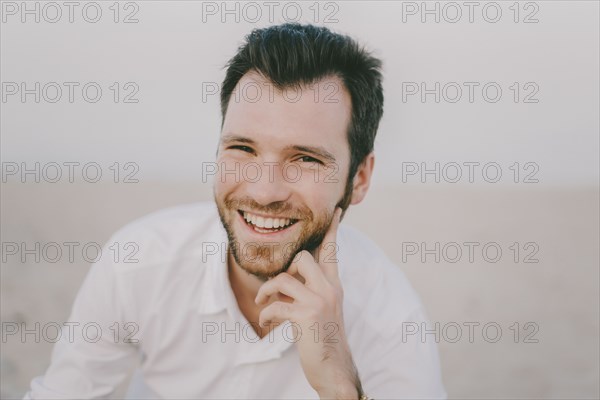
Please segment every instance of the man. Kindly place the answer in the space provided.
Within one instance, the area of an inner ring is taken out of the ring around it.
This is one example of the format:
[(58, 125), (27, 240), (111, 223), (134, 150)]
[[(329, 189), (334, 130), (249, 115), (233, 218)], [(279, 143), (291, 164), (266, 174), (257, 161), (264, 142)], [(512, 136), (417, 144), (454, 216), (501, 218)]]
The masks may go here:
[(77, 329), (92, 320), (99, 335), (75, 334), (72, 342), (62, 339), (56, 346), (48, 373), (32, 382), (31, 398), (64, 397), (107, 397), (126, 376), (136, 355), (141, 361), (128, 395), (137, 398), (333, 398), (337, 399), (382, 398), (445, 398), (434, 343), (403, 340), (403, 322), (419, 323), (426, 321), (421, 303), (399, 269), (366, 237), (338, 223), (350, 205), (360, 203), (368, 190), (374, 164), (373, 143), (383, 109), (380, 63), (351, 39), (311, 25), (287, 24), (253, 31), (229, 63), (221, 94), (222, 129), (215, 167), (214, 203), (178, 207), (150, 215), (122, 229), (109, 242), (136, 242), (140, 248), (139, 263), (129, 264), (104, 258), (93, 266), (77, 298), (69, 321), (80, 322)]

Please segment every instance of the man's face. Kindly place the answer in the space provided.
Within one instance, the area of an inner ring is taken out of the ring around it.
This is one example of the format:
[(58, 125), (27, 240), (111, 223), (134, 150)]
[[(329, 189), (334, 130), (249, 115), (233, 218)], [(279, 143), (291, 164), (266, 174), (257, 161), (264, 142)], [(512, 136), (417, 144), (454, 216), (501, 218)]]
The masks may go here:
[(294, 257), (301, 250), (313, 251), (321, 242), (331, 222), (336, 205), (348, 204), (351, 186), (347, 186), (350, 152), (346, 134), (351, 116), (351, 99), (339, 78), (329, 77), (308, 87), (278, 91), (271, 83), (255, 72), (248, 72), (239, 82), (230, 99), (221, 135), (217, 160), (219, 171), (215, 179), (214, 193), (221, 220), (228, 235), (231, 253), (240, 267), (264, 280), (286, 271)]

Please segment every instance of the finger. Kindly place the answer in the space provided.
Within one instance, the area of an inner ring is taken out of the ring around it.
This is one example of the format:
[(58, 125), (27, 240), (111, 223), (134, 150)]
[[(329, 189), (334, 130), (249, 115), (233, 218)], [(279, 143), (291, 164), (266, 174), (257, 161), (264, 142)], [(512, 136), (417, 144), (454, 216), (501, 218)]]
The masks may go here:
[[(294, 258), (293, 258), (291, 263), (286, 272), (290, 274), (290, 275), (301, 274), (299, 270), (299, 266), (298, 264), (301, 259), (306, 257), (308, 256), (304, 253), (309, 253), (305, 250), (304, 250), (295, 254)], [(309, 254), (312, 259), (312, 255)], [(302, 276), (305, 278), (307, 277)]]
[(287, 273), (293, 276), (297, 274), (304, 279), (306, 286), (317, 292), (321, 285), (326, 279), (321, 268), (314, 259), (311, 253), (305, 250), (301, 251), (302, 252), (297, 253), (289, 267)]
[(259, 326), (265, 326), (272, 323), (282, 322), (286, 320), (294, 320), (295, 309), (293, 304), (280, 301), (276, 301), (266, 307), (260, 312), (259, 317)]
[(341, 213), (341, 208), (337, 207), (335, 211), (332, 221), (324, 238), (319, 248), (317, 262), (322, 267), (324, 272), (328, 278), (334, 278), (338, 277), (337, 260), (337, 232), (339, 225)]
[(256, 304), (261, 304), (265, 302), (273, 295), (277, 293), (281, 293), (294, 299), (295, 300), (301, 299), (311, 293), (302, 283), (288, 273), (285, 272), (278, 275), (274, 278), (266, 282), (259, 288), (255, 301)]

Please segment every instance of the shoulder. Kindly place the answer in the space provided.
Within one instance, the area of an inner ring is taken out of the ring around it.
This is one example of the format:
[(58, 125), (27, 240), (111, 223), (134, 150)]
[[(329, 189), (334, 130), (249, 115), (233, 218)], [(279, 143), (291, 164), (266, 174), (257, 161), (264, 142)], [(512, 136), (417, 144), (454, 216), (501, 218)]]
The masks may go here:
[(354, 319), (369, 319), (369, 325), (384, 327), (397, 324), (407, 320), (418, 310), (422, 310), (423, 306), (419, 297), (400, 267), (391, 261), (381, 248), (368, 237), (356, 229), (346, 225), (341, 225), (338, 234), (340, 277), (344, 287), (345, 308), (350, 309)]
[(357, 230), (346, 226), (340, 226), (338, 233), (340, 275), (344, 290), (344, 321), (350, 347), (363, 381), (363, 389), (377, 398), (447, 398), (441, 378), (439, 358), (435, 341), (420, 341), (415, 333), (424, 326), (430, 326), (426, 312), (418, 295), (399, 266), (392, 262), (374, 242)]
[(124, 257), (119, 257), (120, 269), (124, 271), (150, 267), (154, 265), (164, 265), (169, 264), (176, 260), (200, 255), (208, 243), (223, 241), (220, 222), (215, 204), (211, 202), (199, 202), (171, 207), (156, 211), (135, 220), (124, 226), (112, 235), (105, 246), (121, 250), (125, 253), (129, 252), (134, 261), (127, 263)]
[(114, 236), (130, 236), (141, 235), (151, 233), (158, 234), (173, 230), (189, 229), (212, 223), (217, 216), (216, 206), (211, 202), (198, 202), (188, 204), (180, 205), (162, 209), (143, 216), (125, 225), (116, 232)]
[(199, 291), (207, 277), (208, 266), (214, 262), (214, 257), (204, 257), (207, 243), (218, 243), (223, 242), (220, 248), (225, 249), (226, 244), (216, 206), (210, 203), (193, 203), (159, 210), (128, 223), (116, 232), (105, 245), (101, 260), (92, 267), (92, 272), (106, 277), (104, 281), (113, 281), (120, 298), (120, 306), (127, 317), (137, 321), (146, 321), (148, 316), (160, 308), (175, 304), (182, 304), (182, 298), (199, 302)]

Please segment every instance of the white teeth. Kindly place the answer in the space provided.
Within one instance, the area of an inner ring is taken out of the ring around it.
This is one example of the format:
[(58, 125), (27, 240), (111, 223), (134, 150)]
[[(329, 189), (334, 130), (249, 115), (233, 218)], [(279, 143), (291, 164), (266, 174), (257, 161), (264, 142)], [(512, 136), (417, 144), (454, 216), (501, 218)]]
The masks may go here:
[(286, 218), (277, 218), (267, 217), (267, 218), (255, 215), (244, 211), (243, 216), (245, 220), (253, 225), (257, 228), (267, 228), (265, 229), (281, 228), (285, 227), (291, 223), (291, 220)]

